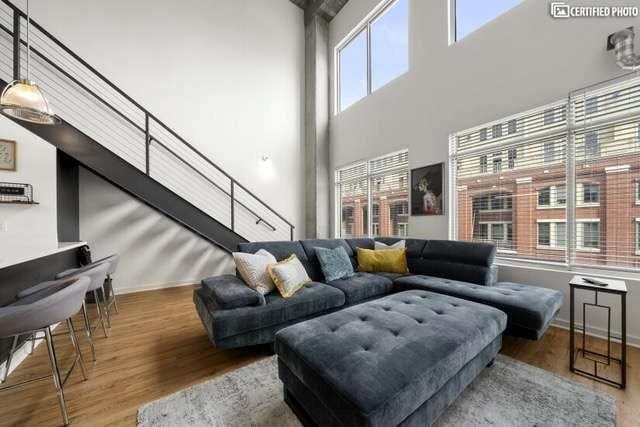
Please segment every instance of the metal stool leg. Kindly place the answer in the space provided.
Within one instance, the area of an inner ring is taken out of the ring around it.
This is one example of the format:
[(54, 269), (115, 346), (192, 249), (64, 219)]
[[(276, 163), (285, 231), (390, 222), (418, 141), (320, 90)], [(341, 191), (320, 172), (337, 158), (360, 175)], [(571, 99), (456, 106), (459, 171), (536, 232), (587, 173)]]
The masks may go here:
[(69, 424), (69, 420), (65, 401), (63, 388), (54, 347), (51, 332), (48, 326), (44, 331), (52, 372), (54, 382), (64, 423), (65, 426)]
[(5, 382), (9, 373), (10, 367), (11, 367), (12, 359), (16, 349), (19, 336), (20, 335), (16, 335), (13, 339), (12, 346), (6, 362), (2, 377), (0, 379), (0, 384)]
[(84, 321), (85, 333), (90, 344), (93, 359), (94, 363), (97, 360), (96, 357), (95, 345), (93, 339), (93, 335), (91, 326), (87, 312), (85, 300), (82, 304), (82, 309)]
[(102, 293), (102, 308), (106, 315), (107, 323), (109, 329), (111, 328), (111, 324), (110, 307), (105, 289), (104, 283), (101, 289)]
[(113, 299), (113, 303), (116, 314), (119, 314), (119, 310), (118, 308), (116, 295), (114, 290), (112, 282), (112, 279), (109, 275), (108, 279), (110, 287), (111, 293), (111, 298)]
[(109, 337), (108, 331), (107, 330), (102, 312), (99, 301), (97, 290), (93, 290), (93, 294), (98, 315), (98, 321), (101, 323), (105, 337)]
[(79, 362), (84, 382), (87, 380), (86, 372), (82, 355), (75, 331), (72, 320), (70, 318), (66, 320), (69, 331), (69, 335), (74, 348), (76, 353), (76, 358), (75, 360)]

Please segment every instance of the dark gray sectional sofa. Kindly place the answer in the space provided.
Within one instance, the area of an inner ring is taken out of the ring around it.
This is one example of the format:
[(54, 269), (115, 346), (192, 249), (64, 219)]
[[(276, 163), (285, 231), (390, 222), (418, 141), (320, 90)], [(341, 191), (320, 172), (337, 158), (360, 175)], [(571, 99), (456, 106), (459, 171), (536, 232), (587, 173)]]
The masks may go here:
[[(299, 258), (313, 281), (287, 300), (274, 291), (264, 297), (248, 287), (238, 277), (231, 275), (208, 278), (202, 281), (202, 287), (194, 292), (194, 303), (212, 343), (218, 348), (229, 348), (268, 343), (273, 343), (276, 332), (285, 327), (354, 305), (395, 293), (410, 290), (423, 290), (456, 297), (497, 308), (507, 314), (507, 334), (538, 340), (542, 336), (562, 304), (563, 295), (558, 291), (527, 285), (497, 282), (496, 249), (491, 244), (436, 240), (406, 239), (407, 259), (410, 273), (405, 275), (388, 273), (377, 274), (358, 272), (351, 278), (324, 283), (324, 277), (315, 254), (315, 247), (334, 248), (340, 246), (344, 247), (357, 271), (356, 251), (357, 247), (373, 249), (374, 239), (328, 239), (314, 240), (244, 243), (239, 246), (239, 251), (253, 253), (265, 248), (280, 261), (294, 253)], [(380, 237), (378, 240), (390, 244), (401, 239)]]

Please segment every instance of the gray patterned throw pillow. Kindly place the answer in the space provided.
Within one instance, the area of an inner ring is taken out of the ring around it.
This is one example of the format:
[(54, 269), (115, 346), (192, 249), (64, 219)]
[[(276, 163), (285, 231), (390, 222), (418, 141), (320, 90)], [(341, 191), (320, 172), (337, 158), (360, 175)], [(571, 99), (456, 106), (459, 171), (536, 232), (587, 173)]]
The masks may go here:
[(334, 249), (330, 249), (319, 247), (314, 247), (317, 256), (326, 281), (329, 282), (335, 280), (352, 277), (355, 273), (347, 252), (343, 247), (338, 247)]

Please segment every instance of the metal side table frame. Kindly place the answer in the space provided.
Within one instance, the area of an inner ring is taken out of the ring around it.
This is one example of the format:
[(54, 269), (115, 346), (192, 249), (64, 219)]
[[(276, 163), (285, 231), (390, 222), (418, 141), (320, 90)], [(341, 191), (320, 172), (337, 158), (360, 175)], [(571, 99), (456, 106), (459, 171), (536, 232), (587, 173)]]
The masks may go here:
[[(626, 303), (627, 289), (625, 281), (605, 279), (596, 279), (606, 282), (609, 286), (601, 286), (584, 282), (582, 276), (574, 276), (569, 283), (570, 287), (570, 370), (575, 373), (622, 389), (626, 388), (626, 369), (627, 347), (626, 320)], [(607, 310), (607, 350), (606, 354), (591, 350), (586, 348), (586, 306), (603, 308)], [(621, 357), (617, 358), (611, 355), (611, 307), (598, 303), (599, 292), (619, 295), (621, 299)], [(575, 343), (575, 289), (594, 291), (594, 303), (582, 303), (583, 318), (582, 323), (582, 346), (576, 348)], [(598, 364), (609, 366), (614, 363), (619, 364), (620, 368), (620, 383), (598, 374)], [(594, 371), (589, 372), (576, 367), (574, 362), (580, 353), (584, 358), (593, 361)]]

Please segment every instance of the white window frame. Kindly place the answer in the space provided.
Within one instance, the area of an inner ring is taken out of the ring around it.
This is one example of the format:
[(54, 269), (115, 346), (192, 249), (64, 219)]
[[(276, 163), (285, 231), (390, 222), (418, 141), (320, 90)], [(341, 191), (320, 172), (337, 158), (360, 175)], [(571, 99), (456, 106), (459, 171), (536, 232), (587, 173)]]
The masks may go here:
[[(636, 205), (640, 205), (640, 181), (637, 181), (635, 187), (635, 203)], [(640, 127), (640, 124), (639, 125)]]
[[(493, 237), (493, 225), (504, 225), (504, 238), (499, 241), (501, 242), (509, 242), (508, 237), (507, 226), (511, 224), (513, 234), (513, 221), (479, 221), (477, 225), (487, 225), (487, 238), (486, 242), (494, 242)], [(498, 246), (497, 251), (501, 253), (509, 253), (513, 254), (515, 251), (502, 248)]]
[[(383, 0), (338, 43), (334, 49), (334, 115), (337, 115), (349, 108), (349, 106), (343, 110), (340, 104), (340, 96), (341, 92), (340, 83), (340, 51), (345, 47), (363, 31), (366, 31), (366, 67), (367, 87), (366, 94), (359, 100), (354, 103), (354, 104), (367, 97), (373, 93), (372, 86), (371, 51), (371, 26), (400, 0)], [(408, 68), (407, 71), (397, 76), (393, 79), (386, 83), (383, 87), (408, 72)], [(409, 21), (407, 25), (409, 29)]]
[[(600, 189), (602, 184), (598, 182), (590, 182), (587, 181), (583, 182), (576, 182), (576, 203), (577, 207), (599, 207), (600, 205), (601, 193)], [(584, 184), (589, 185), (598, 185), (598, 202), (584, 202)]]
[[(565, 245), (561, 246), (557, 245), (557, 225), (560, 223), (564, 223), (566, 228), (566, 219), (538, 219), (536, 227), (536, 249), (547, 250), (552, 250), (565, 251), (567, 238), (565, 233)], [(539, 224), (546, 223), (550, 224), (550, 232), (549, 245), (541, 245), (539, 242)]]
[[(566, 185), (562, 184), (560, 185), (551, 185), (540, 189), (536, 191), (536, 197), (537, 209), (562, 209), (566, 208)], [(541, 190), (549, 188), (550, 195), (549, 197), (550, 201), (549, 205), (541, 205), (539, 202), (539, 195)], [(558, 187), (565, 187), (565, 203), (558, 203)]]
[[(334, 221), (334, 238), (341, 238), (342, 214), (342, 202), (339, 189), (343, 182), (338, 182), (337, 178), (339, 171), (359, 164), (366, 164), (366, 171), (365, 178), (367, 182), (367, 223), (365, 236), (369, 237), (373, 237), (373, 215), (372, 188), (372, 180), (381, 175), (371, 173), (370, 167), (370, 163), (379, 159), (389, 158), (402, 153), (408, 153), (408, 149), (403, 149), (397, 151), (374, 157), (369, 159), (365, 159), (335, 168), (334, 173)], [(411, 210), (410, 203), (411, 194), (410, 177), (406, 183), (408, 192), (407, 199), (409, 206), (409, 215)], [(391, 173), (405, 169), (399, 167), (398, 168), (390, 169), (384, 172)], [(408, 161), (406, 169), (408, 174), (411, 172)]]
[[(600, 218), (590, 218), (588, 219), (576, 219), (576, 251), (581, 252), (600, 253), (602, 244), (602, 231), (600, 227)], [(584, 223), (599, 223), (598, 230), (598, 248), (584, 247)]]

